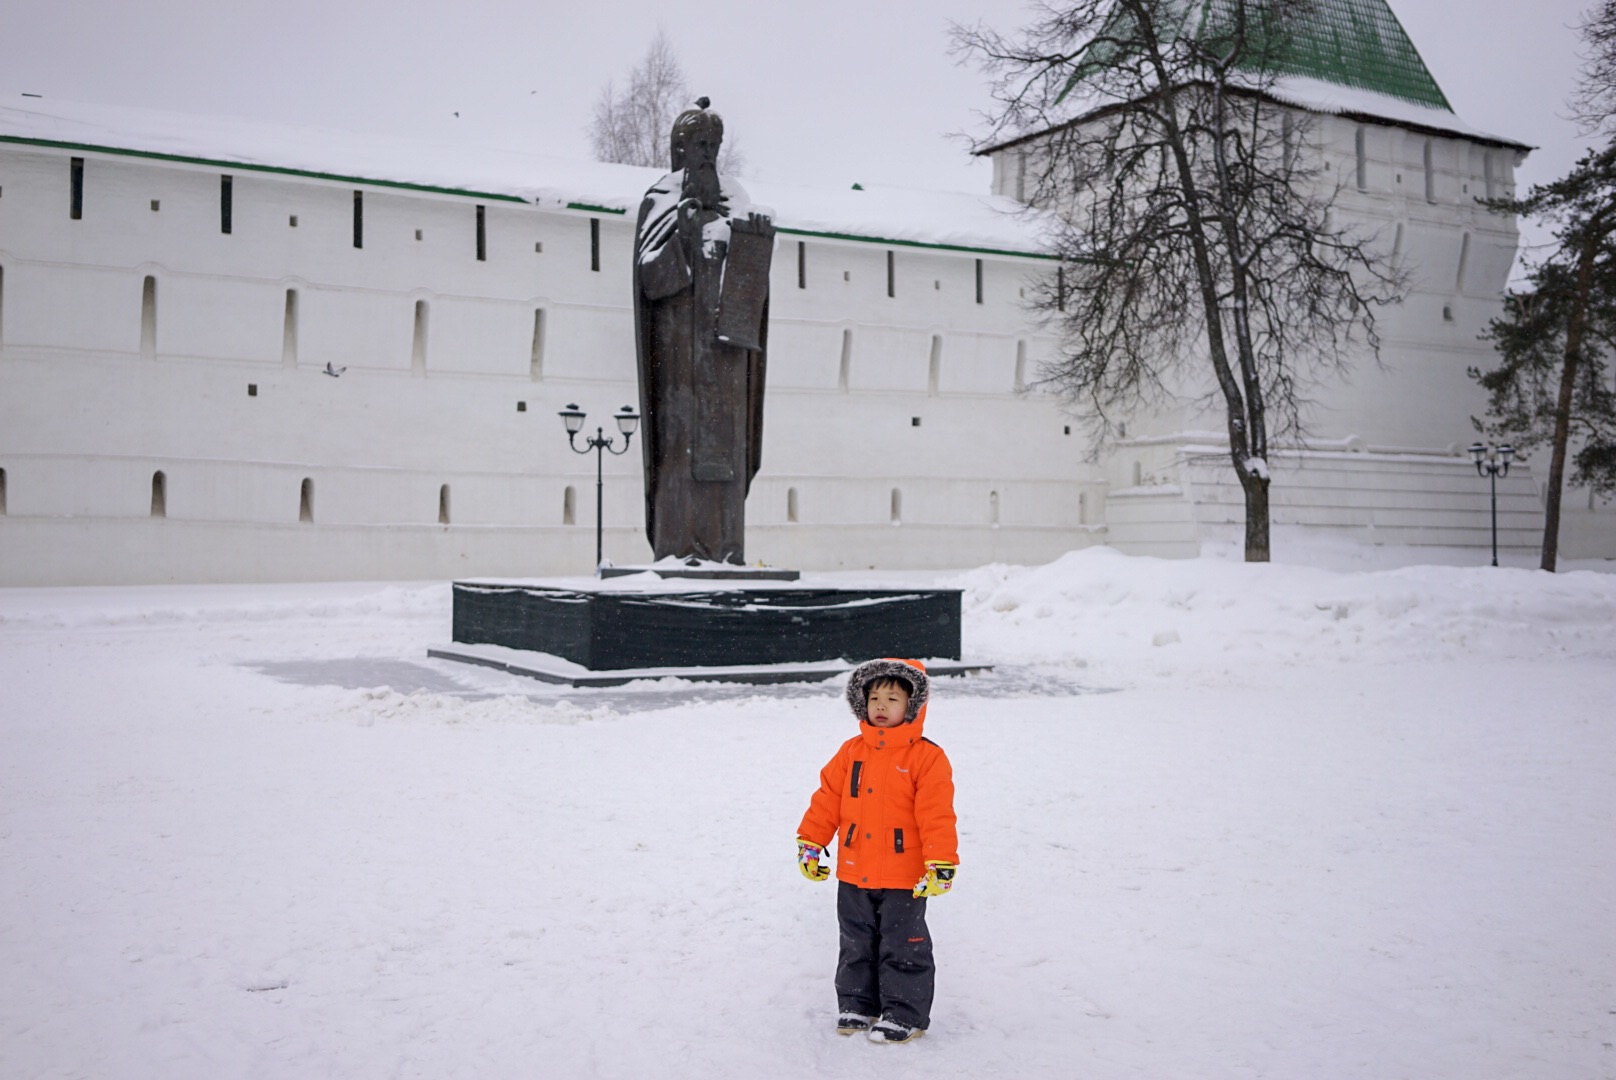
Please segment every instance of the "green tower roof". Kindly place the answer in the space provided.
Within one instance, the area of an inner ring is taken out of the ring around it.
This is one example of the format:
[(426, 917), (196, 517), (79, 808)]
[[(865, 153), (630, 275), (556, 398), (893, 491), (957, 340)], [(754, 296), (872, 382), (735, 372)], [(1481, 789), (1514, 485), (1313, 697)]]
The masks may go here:
[[(1454, 111), (1385, 0), (1315, 0), (1280, 13), (1263, 0), (1245, 0), (1248, 70), (1262, 75), (1303, 77), (1380, 94), (1423, 107)], [(1219, 39), (1231, 34), (1242, 9), (1239, 0), (1159, 0), (1155, 15), (1163, 37), (1186, 37), (1217, 46)], [(1066, 89), (1074, 89), (1094, 68), (1115, 64), (1130, 32), (1110, 27), (1084, 53)], [(1119, 22), (1132, 18), (1123, 7), (1113, 10), (1112, 19)]]
[[(1303, 12), (1269, 65), (1276, 73), (1308, 77), (1338, 85), (1355, 87), (1450, 112), (1451, 106), (1386, 0), (1317, 0), (1313, 10)], [(1205, 0), (1208, 6), (1225, 4), (1228, 0)]]

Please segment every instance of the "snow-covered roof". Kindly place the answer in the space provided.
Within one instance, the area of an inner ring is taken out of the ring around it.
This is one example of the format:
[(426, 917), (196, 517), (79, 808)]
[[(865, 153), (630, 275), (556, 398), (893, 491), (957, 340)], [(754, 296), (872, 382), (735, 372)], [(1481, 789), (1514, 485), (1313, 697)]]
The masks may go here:
[[(1485, 131), (1466, 122), (1451, 110), (1418, 104), (1404, 99), (1357, 87), (1341, 85), (1310, 77), (1287, 75), (1271, 80), (1257, 92), (1266, 97), (1316, 113), (1335, 115), (1410, 128), (1415, 131), (1466, 138), (1481, 143), (1522, 151), (1534, 149), (1530, 144)], [(1051, 128), (1045, 128), (1001, 140), (976, 150), (977, 154), (988, 155), (1038, 138)], [(1080, 115), (1065, 123), (1078, 123), (1104, 109)]]
[[(419, 139), (12, 95), (0, 99), (0, 142), (44, 145), (250, 169), (529, 203), (535, 206), (632, 214), (661, 170), (570, 159), (529, 152), (438, 143)], [(1040, 255), (1040, 220), (1015, 201), (998, 196), (874, 186), (863, 190), (830, 190), (747, 180), (753, 203), (772, 209), (781, 232), (853, 240), (1024, 256)]]
[(1276, 99), (1314, 112), (1383, 121), (1420, 130), (1449, 134), (1520, 150), (1531, 150), (1530, 145), (1471, 126), (1450, 109), (1424, 105), (1363, 88), (1344, 85), (1304, 76), (1282, 76), (1264, 88), (1264, 92)]

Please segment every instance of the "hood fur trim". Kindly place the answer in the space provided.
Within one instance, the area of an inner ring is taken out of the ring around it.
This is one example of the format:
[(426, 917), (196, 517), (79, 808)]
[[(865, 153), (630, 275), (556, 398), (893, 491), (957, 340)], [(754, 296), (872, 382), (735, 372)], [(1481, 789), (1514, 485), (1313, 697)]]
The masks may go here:
[(905, 722), (913, 722), (929, 698), (929, 678), (919, 663), (893, 658), (884, 658), (864, 662), (850, 674), (846, 689), (846, 699), (853, 713), (861, 723), (868, 721), (867, 708), (868, 687), (875, 679), (889, 676), (903, 680), (913, 686), (905, 716)]

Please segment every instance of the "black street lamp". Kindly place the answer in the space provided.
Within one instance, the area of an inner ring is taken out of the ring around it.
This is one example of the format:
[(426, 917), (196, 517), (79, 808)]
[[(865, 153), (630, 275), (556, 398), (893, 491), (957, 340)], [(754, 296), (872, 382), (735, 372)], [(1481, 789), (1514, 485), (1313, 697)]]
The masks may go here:
[(575, 404), (570, 404), (558, 414), (565, 424), (570, 446), (575, 453), (586, 454), (593, 450), (597, 456), (597, 540), (596, 567), (598, 572), (603, 560), (603, 451), (621, 455), (627, 452), (630, 441), (640, 419), (630, 406), (623, 406), (614, 417), (623, 439), (621, 450), (615, 447), (615, 439), (604, 436), (603, 427), (598, 427), (596, 436), (586, 438), (586, 446), (582, 449), (575, 444), (575, 436), (582, 429), (586, 414)]
[(1497, 514), (1496, 481), (1499, 476), (1507, 476), (1514, 449), (1509, 443), (1494, 447), (1477, 442), (1471, 445), (1468, 452), (1476, 466), (1479, 475), (1490, 478), (1491, 497), (1492, 549), (1492, 566), (1498, 567)]

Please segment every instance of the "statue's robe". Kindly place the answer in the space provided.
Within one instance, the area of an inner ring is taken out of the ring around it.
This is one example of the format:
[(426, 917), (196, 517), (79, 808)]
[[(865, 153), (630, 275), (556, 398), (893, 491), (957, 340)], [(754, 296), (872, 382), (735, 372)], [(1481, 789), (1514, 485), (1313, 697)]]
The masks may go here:
[[(695, 210), (702, 227), (702, 240), (687, 245), (677, 226), (684, 172), (675, 170), (649, 189), (640, 209), (636, 232), (633, 280), (645, 472), (647, 534), (656, 560), (671, 556), (744, 564), (744, 503), (760, 462), (767, 319), (766, 300), (756, 350), (719, 341), (717, 327), (731, 219), (715, 210)], [(733, 185), (724, 185), (731, 210), (744, 204), (745, 196)]]

